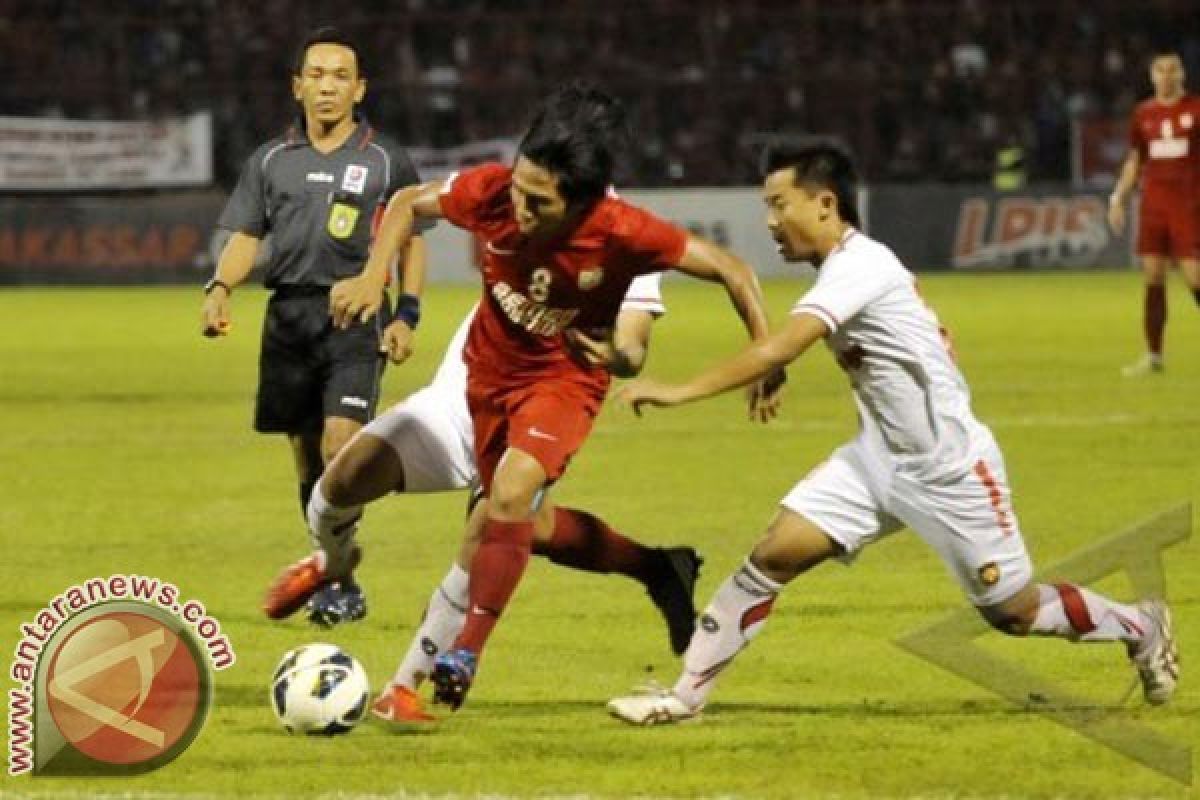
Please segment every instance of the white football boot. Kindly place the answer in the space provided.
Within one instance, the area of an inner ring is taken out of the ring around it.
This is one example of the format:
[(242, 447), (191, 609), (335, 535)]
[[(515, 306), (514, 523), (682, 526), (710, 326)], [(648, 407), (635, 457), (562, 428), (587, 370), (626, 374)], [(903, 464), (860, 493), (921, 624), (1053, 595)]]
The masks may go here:
[(1136, 606), (1150, 625), (1141, 643), (1131, 649), (1130, 658), (1137, 670), (1143, 689), (1143, 693), (1147, 702), (1153, 705), (1161, 705), (1167, 702), (1175, 691), (1179, 675), (1179, 662), (1177, 648), (1173, 635), (1170, 612), (1163, 601), (1143, 601)]
[(1161, 355), (1147, 353), (1132, 363), (1122, 368), (1121, 373), (1125, 378), (1138, 378), (1164, 372), (1164, 362)]
[(611, 699), (607, 705), (609, 714), (630, 724), (644, 726), (675, 723), (696, 718), (702, 709), (689, 707), (670, 690), (662, 687), (652, 686), (638, 689), (635, 694)]

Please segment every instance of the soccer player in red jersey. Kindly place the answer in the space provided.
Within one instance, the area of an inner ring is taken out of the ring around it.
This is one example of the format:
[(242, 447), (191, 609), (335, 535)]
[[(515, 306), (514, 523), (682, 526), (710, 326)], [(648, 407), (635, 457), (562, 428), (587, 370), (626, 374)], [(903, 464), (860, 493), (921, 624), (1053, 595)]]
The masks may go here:
[(1142, 175), (1142, 191), (1136, 247), (1145, 280), (1144, 325), (1147, 353), (1122, 371), (1128, 378), (1163, 370), (1163, 337), (1167, 316), (1165, 281), (1171, 262), (1177, 262), (1196, 300), (1200, 305), (1200, 97), (1185, 93), (1183, 60), (1174, 50), (1155, 53), (1149, 71), (1155, 94), (1134, 108), (1129, 135), (1130, 149), (1109, 202), (1108, 221), (1118, 234), (1125, 228), (1125, 200)]
[[(526, 568), (534, 532), (533, 518), (549, 486), (561, 477), (588, 435), (609, 386), (610, 373), (587, 352), (611, 338), (615, 318), (631, 281), (639, 275), (673, 269), (723, 284), (752, 338), (763, 339), (769, 331), (753, 269), (725, 250), (620, 199), (611, 190), (616, 152), (625, 129), (624, 111), (617, 101), (593, 87), (574, 83), (556, 91), (543, 102), (521, 142), (514, 166), (487, 164), (400, 192), (386, 210), (366, 266), (359, 277), (338, 285), (330, 295), (334, 324), (346, 325), (376, 312), (389, 263), (409, 242), (415, 217), (444, 219), (475, 234), (483, 242), (483, 297), (464, 348), (468, 372), (467, 400), (474, 427), (476, 461), (487, 504), (482, 538), (470, 565), (468, 614), (452, 650), (437, 657), (432, 676), (436, 699), (457, 709), (475, 677), (479, 655)], [(782, 372), (750, 387), (750, 414), (764, 420), (774, 415)], [(277, 580), (278, 594), (308, 591), (312, 580), (286, 573)], [(331, 580), (352, 564), (314, 563), (307, 572), (318, 580)]]

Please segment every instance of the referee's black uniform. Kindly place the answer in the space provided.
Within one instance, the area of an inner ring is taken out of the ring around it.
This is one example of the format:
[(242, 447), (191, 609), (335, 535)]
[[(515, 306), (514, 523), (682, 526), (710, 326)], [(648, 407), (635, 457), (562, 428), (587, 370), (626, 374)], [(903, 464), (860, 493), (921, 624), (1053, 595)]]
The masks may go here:
[(312, 147), (302, 122), (258, 148), (245, 164), (237, 186), (220, 216), (218, 227), (261, 239), (269, 232), (272, 244), (264, 285), (273, 290), (264, 321), (254, 428), (260, 432), (297, 434), (320, 432), (326, 417), (346, 417), (365, 424), (374, 414), (384, 360), (379, 353), (381, 334), (388, 317), (385, 308), (370, 321), (337, 331), (330, 322), (328, 291), (336, 281), (359, 274), (367, 257), (375, 216), (398, 189), (419, 182), (413, 164), (401, 148), (358, 117), (355, 130), (341, 147), (325, 155)]

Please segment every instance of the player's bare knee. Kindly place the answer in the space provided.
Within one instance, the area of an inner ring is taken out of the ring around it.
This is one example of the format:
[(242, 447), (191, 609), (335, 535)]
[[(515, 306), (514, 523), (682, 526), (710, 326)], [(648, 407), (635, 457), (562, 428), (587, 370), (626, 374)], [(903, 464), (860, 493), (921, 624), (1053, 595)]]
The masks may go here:
[(1025, 636), (1031, 630), (1039, 608), (1039, 594), (1035, 585), (1029, 584), (1003, 602), (990, 606), (981, 606), (977, 609), (991, 627), (1004, 634), (1015, 636)]
[(346, 507), (369, 503), (393, 491), (402, 491), (406, 482), (403, 464), (399, 456), (387, 442), (370, 435), (365, 435), (356, 438), (332, 460), (321, 480), (321, 490), (328, 501), (335, 506)]
[(1025, 636), (1029, 630), (1029, 624), (1016, 614), (995, 609), (979, 608), (980, 613), (993, 629), (1010, 636)]
[(339, 507), (353, 505), (354, 473), (352, 466), (353, 462), (346, 460), (339, 461), (335, 460), (320, 478), (319, 487), (322, 494), (330, 504)]
[(802, 570), (802, 566), (787, 547), (782, 546), (779, 537), (772, 536), (769, 531), (759, 542), (750, 554), (749, 560), (758, 569), (771, 579), (780, 583), (788, 582), (797, 576)]
[(514, 486), (493, 486), (489, 499), (489, 516), (496, 519), (511, 521), (517, 521), (530, 518), (532, 514), (532, 495), (522, 487)]

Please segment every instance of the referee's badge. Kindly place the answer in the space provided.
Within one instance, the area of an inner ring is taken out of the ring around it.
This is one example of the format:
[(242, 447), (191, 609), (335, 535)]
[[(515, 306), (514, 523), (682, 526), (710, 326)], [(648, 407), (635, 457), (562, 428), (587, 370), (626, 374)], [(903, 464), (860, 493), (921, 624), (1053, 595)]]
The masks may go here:
[(335, 202), (331, 207), (327, 225), (327, 231), (334, 239), (344, 239), (350, 236), (354, 231), (359, 214), (359, 209), (345, 203)]

